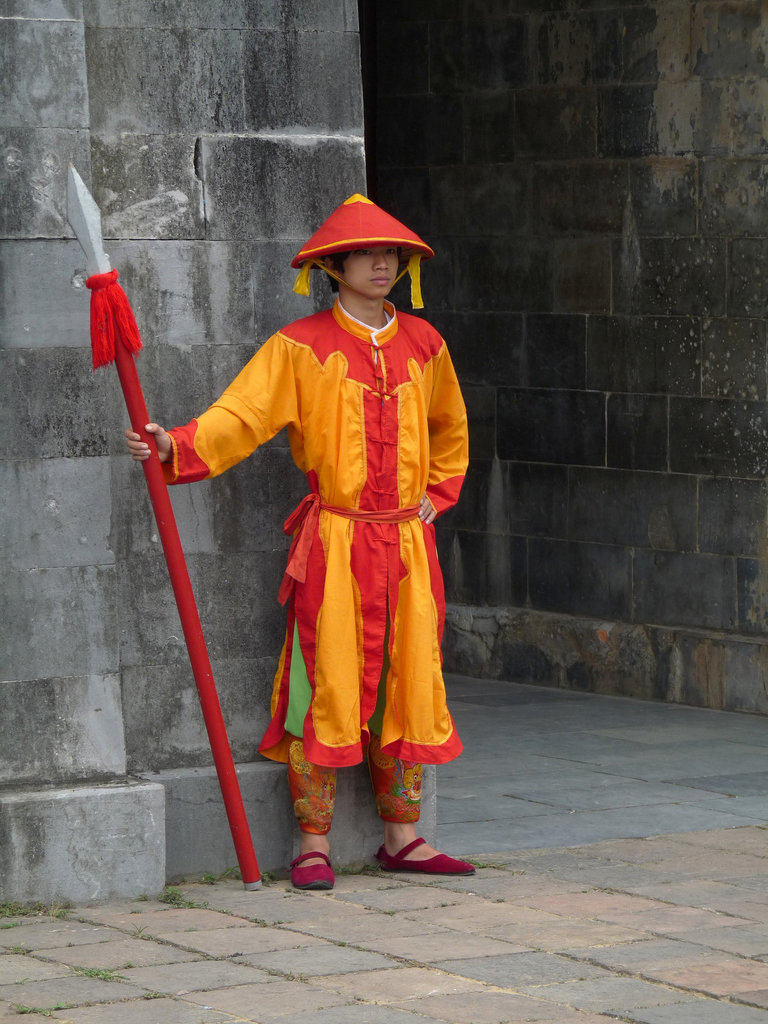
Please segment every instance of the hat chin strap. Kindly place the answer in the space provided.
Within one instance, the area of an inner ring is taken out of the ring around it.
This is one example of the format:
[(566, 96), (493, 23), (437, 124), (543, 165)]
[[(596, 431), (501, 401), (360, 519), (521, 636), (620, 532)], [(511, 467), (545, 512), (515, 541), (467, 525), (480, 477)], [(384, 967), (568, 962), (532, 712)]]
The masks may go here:
[[(311, 257), (303, 262), (295, 281), (293, 288), (295, 293), (309, 297), (311, 292), (311, 270), (313, 266), (317, 266), (329, 276), (341, 284), (348, 284), (341, 277), (327, 267), (325, 263), (315, 257)], [(420, 310), (424, 306), (421, 289), (420, 274), (420, 262), (422, 257), (420, 253), (413, 253), (409, 258), (407, 264), (394, 280), (393, 285), (408, 273), (411, 279), (411, 300), (412, 308)]]

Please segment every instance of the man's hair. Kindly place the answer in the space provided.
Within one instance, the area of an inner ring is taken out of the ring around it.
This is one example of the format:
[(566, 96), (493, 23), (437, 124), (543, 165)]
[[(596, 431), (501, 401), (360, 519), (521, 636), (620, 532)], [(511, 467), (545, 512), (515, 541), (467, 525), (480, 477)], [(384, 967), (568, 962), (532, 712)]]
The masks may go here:
[[(332, 270), (338, 274), (343, 274), (345, 261), (350, 256), (350, 251), (329, 254)], [(338, 293), (339, 289), (339, 283), (335, 278), (331, 277), (330, 282), (331, 289), (333, 293)]]

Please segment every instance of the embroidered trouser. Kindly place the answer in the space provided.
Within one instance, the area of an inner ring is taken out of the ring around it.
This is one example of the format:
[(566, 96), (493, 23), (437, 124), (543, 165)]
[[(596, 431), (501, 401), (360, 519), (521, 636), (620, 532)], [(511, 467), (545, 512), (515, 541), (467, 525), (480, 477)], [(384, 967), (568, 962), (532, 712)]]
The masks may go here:
[[(419, 821), (423, 767), (421, 763), (404, 761), (382, 754), (380, 737), (372, 733), (366, 754), (378, 813), (382, 820), (401, 823), (413, 823)], [(317, 834), (325, 834), (330, 830), (334, 811), (336, 787), (336, 769), (314, 765), (306, 760), (302, 741), (297, 737), (290, 742), (289, 751), (288, 778), (294, 809), (301, 831)]]

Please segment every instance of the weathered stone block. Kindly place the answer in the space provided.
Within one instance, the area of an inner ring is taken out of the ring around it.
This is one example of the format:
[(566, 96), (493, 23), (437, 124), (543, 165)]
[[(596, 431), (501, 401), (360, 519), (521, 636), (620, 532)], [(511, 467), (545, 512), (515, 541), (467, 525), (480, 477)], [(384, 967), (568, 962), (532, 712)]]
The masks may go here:
[(675, 472), (713, 474), (736, 477), (764, 477), (768, 472), (768, 452), (765, 441), (768, 431), (768, 411), (764, 402), (740, 401), (733, 400), (672, 398), (670, 402), (669, 421), (670, 468)]
[[(377, 188), (376, 202), (426, 240), (437, 231), (438, 212), (431, 198), (434, 190), (437, 198), (437, 187), (432, 184), (432, 173), (429, 168), (414, 168), (392, 169), (388, 172), (386, 181)], [(461, 173), (461, 168), (456, 168), (451, 170)]]
[(504, 486), (504, 500), (509, 513), (509, 529), (511, 533), (532, 536), (565, 537), (568, 496), (568, 471), (565, 467), (511, 462), (506, 462), (502, 464)]
[(704, 321), (702, 335), (702, 394), (706, 396), (734, 398), (766, 399), (766, 335), (764, 322), (758, 319), (744, 320), (731, 317), (708, 321)]
[(768, 256), (768, 240), (760, 238), (736, 239), (731, 243), (729, 260), (730, 272), (727, 284), (728, 290), (728, 311), (731, 316), (764, 317), (768, 311), (768, 283), (762, 271), (763, 262)]
[(668, 467), (668, 417), (667, 398), (659, 395), (611, 394), (607, 399), (606, 432), (607, 465), (617, 468), (654, 471), (665, 471)]
[[(0, 785), (33, 786), (126, 775), (126, 755), (122, 716), (120, 678), (116, 674), (61, 678), (42, 678), (0, 682), (0, 694), (3, 710), (0, 732), (3, 753), (0, 762)], [(30, 742), (29, 726), (32, 721), (39, 741)]]
[[(128, 770), (132, 773), (211, 765), (212, 759), (211, 748), (191, 667), (188, 662), (174, 665), (144, 664), (122, 669), (122, 695)], [(269, 702), (279, 651), (279, 640), (271, 656), (255, 659), (218, 658), (211, 664), (215, 686), (233, 755), (237, 761), (258, 760), (257, 748), (270, 720)]]
[(768, 39), (760, 7), (750, 4), (720, 4), (694, 7), (692, 14), (692, 52), (695, 56), (693, 67), (694, 73), (703, 78), (723, 79), (748, 75), (762, 77), (766, 76), (765, 55)]
[[(554, 258), (551, 244), (535, 240), (522, 240), (512, 248), (507, 241), (496, 237), (488, 239), (473, 238), (460, 241), (456, 257), (456, 287), (450, 306), (481, 311), (537, 311), (551, 309), (553, 301)], [(493, 267), (493, 273), (488, 272), (489, 267)]]
[(525, 19), (512, 17), (500, 19), (487, 16), (478, 19), (442, 20), (433, 22), (430, 27), (429, 40), (429, 87), (431, 92), (440, 94), (470, 92), (477, 90), (506, 91), (528, 80), (527, 26)]
[(763, 160), (734, 160), (718, 159), (702, 161), (701, 167), (702, 213), (703, 225), (708, 235), (764, 235), (768, 206), (768, 171)]
[(355, 33), (326, 31), (294, 31), (284, 29), (278, 32), (246, 32), (243, 37), (245, 127), (250, 130), (269, 129), (296, 131), (298, 126), (327, 134), (342, 130), (358, 132), (362, 124), (362, 88), (360, 74), (359, 40)]
[(441, 532), (439, 536), (439, 550), (448, 600), (478, 604), (492, 601), (502, 604), (525, 604), (527, 592), (527, 555), (525, 539), (507, 535), (458, 530)]
[(66, 218), (66, 184), (68, 163), (74, 164), (87, 181), (90, 177), (90, 157), (88, 137), (86, 131), (52, 128), (11, 127), (0, 130), (0, 147), (4, 154), (2, 177), (2, 197), (0, 201), (0, 238), (58, 238), (72, 234)]
[(328, 29), (332, 27), (339, 31), (355, 31), (357, 27), (357, 9), (354, 0), (317, 0), (311, 5), (294, 0), (208, 0), (202, 4), (194, 0), (83, 0), (87, 25), (106, 28), (121, 27), (227, 28), (238, 29), (258, 28), (279, 30), (288, 25), (306, 29)]
[(471, 155), (471, 160), (476, 163), (508, 163), (514, 160), (516, 150), (514, 133), (516, 116), (515, 92), (505, 90), (499, 93), (476, 93), (465, 96), (463, 107), (464, 133), (466, 152)]
[(38, 791), (13, 790), (0, 793), (0, 900), (51, 905), (64, 902), (86, 904), (115, 899), (128, 899), (159, 894), (165, 883), (164, 789), (151, 781), (129, 783)]
[(601, 88), (597, 94), (597, 152), (602, 156), (608, 158), (648, 156), (656, 152), (657, 142), (655, 132), (655, 90), (649, 85), (623, 85)]
[(740, 631), (746, 634), (765, 634), (768, 630), (768, 562), (764, 559), (749, 559), (739, 558), (737, 562), (738, 612), (738, 622)]
[[(454, 366), (462, 386), (473, 384), (491, 386), (518, 383), (522, 367), (522, 353), (523, 315), (516, 313), (478, 313), (474, 314), (448, 311), (439, 311), (433, 315), (431, 309), (428, 318), (446, 340)], [(478, 339), (482, 345), (482, 358), (478, 358)]]
[(528, 227), (528, 171), (512, 166), (472, 164), (463, 167), (433, 168), (430, 173), (433, 223), (436, 231), (474, 236), (518, 236)]
[(645, 161), (632, 161), (629, 167), (629, 176), (632, 200), (632, 211), (636, 231), (642, 235), (691, 235), (697, 232), (698, 202), (698, 166), (695, 160), (654, 156)]
[(768, 486), (765, 480), (747, 480), (703, 477), (699, 481), (699, 550), (725, 555), (735, 555), (761, 557), (768, 555)]
[[(121, 283), (128, 294), (147, 349), (160, 343), (188, 350), (190, 346), (251, 344), (255, 352), (252, 249), (245, 243), (178, 241), (148, 241), (118, 241), (106, 242), (114, 266), (119, 270)], [(205, 360), (205, 355), (195, 354), (194, 360)]]
[(685, 317), (615, 317), (589, 316), (587, 326), (587, 388), (606, 391), (632, 393), (638, 396), (665, 393), (694, 396), (700, 392), (701, 362), (700, 321)]
[(605, 397), (595, 392), (528, 390), (501, 387), (498, 391), (498, 453), (500, 458), (522, 461), (590, 465), (605, 465)]
[[(302, 139), (298, 134), (294, 141), (285, 136), (265, 137), (207, 137), (202, 140), (200, 166), (206, 190), (206, 207), (210, 239), (298, 239), (294, 252), (331, 212), (326, 191), (315, 186), (318, 181), (334, 180), (337, 195), (345, 197), (363, 189), (364, 173), (362, 139), (315, 137)], [(286, 188), (285, 182), (291, 182), (291, 189)]]
[(533, 173), (533, 211), (531, 219), (538, 233), (557, 234), (576, 232), (590, 232), (615, 235), (623, 230), (625, 208), (629, 194), (629, 170), (626, 164), (613, 161), (585, 160), (536, 164)]
[(691, 5), (685, 0), (678, 2), (667, 1), (662, 5), (650, 5), (642, 4), (622, 12), (622, 46), (623, 76), (625, 81), (679, 81), (687, 79), (690, 75), (691, 53), (690, 35)]
[(737, 156), (764, 155), (768, 150), (768, 118), (766, 114), (768, 107), (768, 79), (762, 78), (732, 83), (727, 95), (732, 152)]
[(736, 588), (736, 567), (734, 559), (715, 555), (666, 551), (636, 550), (634, 554), (634, 607), (633, 622), (675, 625), (731, 631), (737, 627)]
[(516, 127), (517, 155), (537, 158), (564, 159), (590, 158), (597, 154), (597, 96), (593, 87), (565, 89), (520, 89), (517, 94), (517, 120)]
[(245, 126), (242, 92), (243, 71), (241, 33), (237, 31), (165, 27), (161, 28), (86, 29), (85, 46), (89, 77), (90, 123), (95, 132), (113, 135), (122, 132), (157, 134), (177, 132), (242, 131)]
[[(390, 75), (385, 75), (381, 87), (384, 92), (394, 91), (403, 96), (420, 97), (429, 92), (429, 28), (426, 22), (405, 24), (385, 17), (377, 22), (376, 37), (376, 62), (378, 67), (393, 69), (398, 69), (390, 81)], [(407, 102), (420, 102), (417, 98)]]
[(536, 80), (542, 84), (549, 84), (581, 86), (593, 82), (618, 81), (622, 75), (622, 24), (615, 11), (585, 13), (580, 11), (574, 13), (546, 15), (539, 23), (537, 38), (537, 59)]
[(174, 238), (192, 239), (205, 237), (202, 185), (196, 176), (194, 164), (196, 137), (188, 134), (165, 136), (123, 133), (119, 135), (92, 136), (93, 193), (102, 215), (102, 231), (105, 239), (126, 237), (155, 239)]
[(697, 494), (696, 481), (693, 477), (571, 467), (568, 509), (568, 537), (574, 540), (613, 544), (629, 547), (645, 547), (683, 551), (695, 551), (697, 540)]
[(61, 349), (21, 350), (0, 351), (0, 375), (6, 382), (5, 400), (0, 406), (0, 451), (2, 458), (20, 459), (107, 455), (111, 439), (123, 431), (122, 421), (118, 417), (117, 377), (110, 367), (93, 374), (90, 350)]
[(89, 295), (84, 286), (85, 257), (77, 241), (58, 242), (18, 240), (0, 242), (0, 349), (30, 349), (58, 347), (77, 347), (90, 350), (89, 317)]
[(82, 18), (83, 0), (5, 0), (3, 11), (5, 17), (16, 17), (43, 20), (64, 20), (71, 19), (76, 20)]
[(84, 53), (83, 26), (79, 21), (51, 21), (34, 18), (7, 17), (0, 20), (0, 36), (4, 58), (3, 76), (0, 85), (0, 127), (21, 127), (85, 128), (89, 126), (88, 91)]
[(518, 384), (536, 388), (566, 388), (581, 390), (585, 389), (586, 367), (586, 317), (578, 316), (531, 313), (526, 319), (525, 344)]
[[(199, 612), (211, 659), (224, 658), (256, 659), (276, 652), (284, 632), (285, 613), (275, 598), (284, 568), (284, 552), (194, 555), (187, 562)], [(123, 565), (120, 577), (121, 624), (121, 665), (185, 663), (187, 652), (170, 589), (165, 562), (159, 549), (155, 555), (134, 555)]]
[(470, 458), (488, 459), (493, 457), (495, 450), (496, 430), (495, 394), (493, 389), (469, 386), (463, 388), (463, 395), (467, 411), (470, 440)]
[(420, 98), (418, 104), (408, 103), (400, 96), (386, 96), (380, 96), (377, 106), (379, 119), (388, 126), (387, 134), (379, 134), (375, 158), (380, 168), (427, 165), (456, 164), (462, 162), (464, 149), (461, 113), (462, 102), (460, 97), (445, 95), (428, 95)]
[(554, 245), (554, 311), (560, 313), (608, 313), (611, 308), (611, 295), (612, 273), (610, 240), (595, 238), (557, 240)]
[(22, 680), (111, 674), (118, 670), (118, 643), (115, 571), (112, 567), (76, 566), (33, 570), (10, 570), (6, 572), (0, 599), (0, 611), (4, 624), (4, 642), (0, 651), (0, 678)]
[(727, 247), (720, 240), (695, 238), (682, 239), (642, 238), (639, 244), (639, 261), (628, 263), (621, 256), (622, 242), (614, 241), (614, 310), (621, 313), (629, 312), (654, 315), (691, 315), (720, 316), (725, 313)]
[(529, 589), (531, 601), (534, 607), (567, 613), (630, 621), (632, 608), (632, 560), (630, 550), (601, 544), (573, 543), (555, 540), (533, 538), (529, 542)]
[(4, 496), (4, 515), (2, 523), (2, 561), (12, 569), (31, 569), (51, 566), (102, 565), (115, 563), (109, 541), (111, 498), (108, 460), (104, 459), (47, 459), (0, 461), (0, 491)]

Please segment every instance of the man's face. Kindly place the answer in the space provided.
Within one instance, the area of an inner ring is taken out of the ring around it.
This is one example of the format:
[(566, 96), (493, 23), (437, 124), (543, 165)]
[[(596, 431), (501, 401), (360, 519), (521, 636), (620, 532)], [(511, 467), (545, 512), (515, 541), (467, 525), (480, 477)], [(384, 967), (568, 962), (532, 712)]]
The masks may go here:
[(347, 287), (358, 294), (370, 299), (383, 299), (388, 295), (395, 281), (399, 265), (398, 250), (394, 247), (378, 247), (367, 249), (359, 249), (352, 251), (345, 261), (343, 272), (337, 275)]

